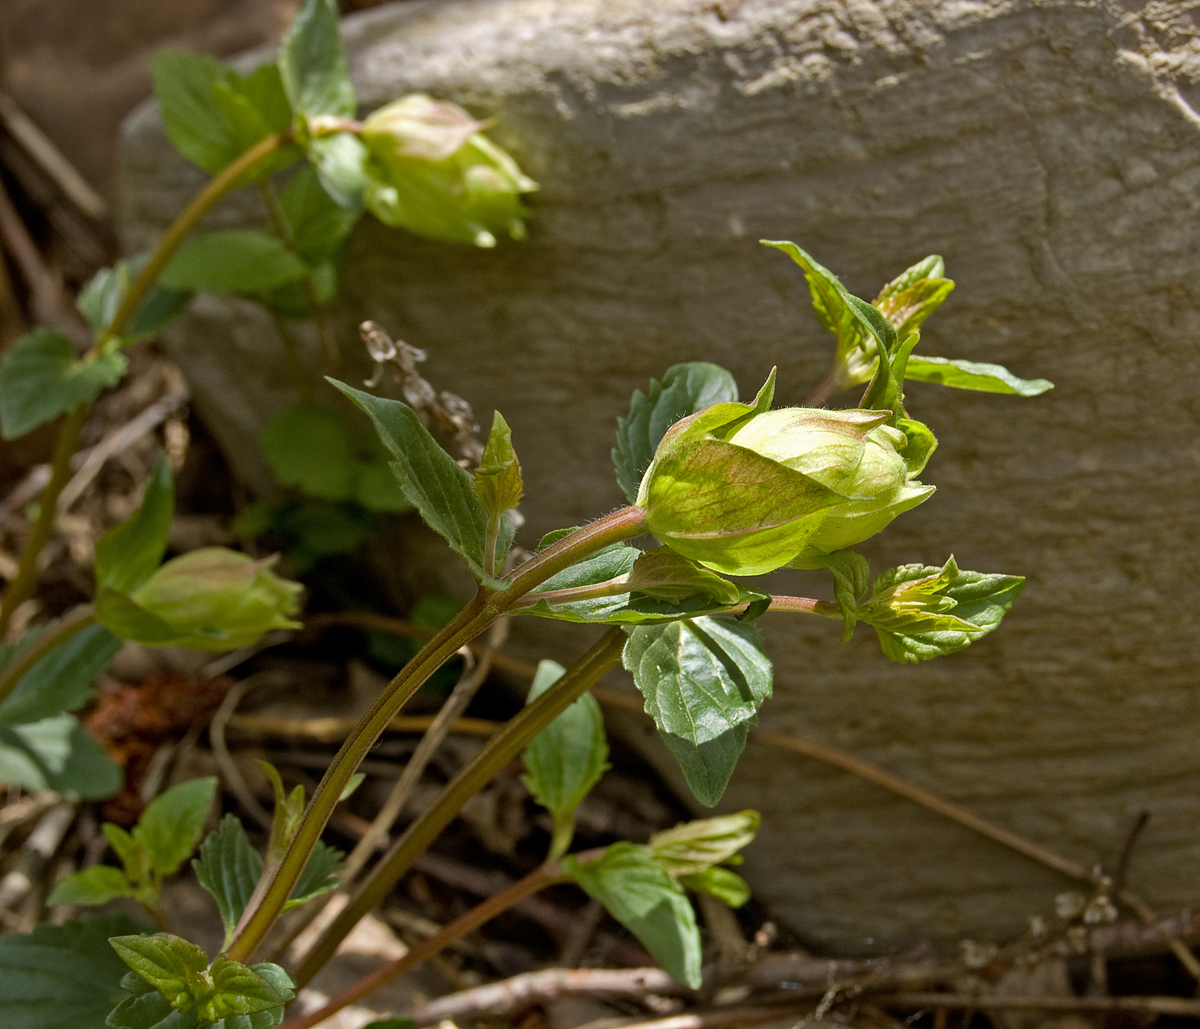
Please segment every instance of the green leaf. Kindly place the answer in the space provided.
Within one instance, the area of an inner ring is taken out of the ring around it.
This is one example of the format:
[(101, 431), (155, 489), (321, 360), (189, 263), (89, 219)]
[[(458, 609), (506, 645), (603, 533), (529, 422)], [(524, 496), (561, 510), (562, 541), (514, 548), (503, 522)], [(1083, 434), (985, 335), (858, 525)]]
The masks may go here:
[(647, 847), (625, 842), (610, 845), (599, 859), (583, 864), (571, 857), (563, 858), (562, 866), (590, 896), (601, 902), (611, 915), (637, 937), (670, 975), (693, 989), (701, 986), (701, 944), (693, 910), (683, 890)]
[(368, 151), (364, 144), (353, 134), (343, 132), (313, 139), (309, 145), (307, 156), (321, 183), (330, 196), (337, 204), (358, 216), (363, 209), (363, 194), (367, 178)]
[(326, 844), (322, 841), (318, 841), (300, 878), (297, 882), (285, 906), (285, 911), (300, 905), (307, 901), (336, 889), (340, 882), (335, 874), (345, 867), (344, 855), (341, 851)]
[[(111, 268), (103, 268), (92, 278), (77, 299), (77, 306), (97, 338), (107, 330), (118, 310), (132, 281), (142, 271), (148, 260), (148, 255), (142, 254), (130, 259), (121, 261)], [(121, 336), (121, 346), (127, 346), (151, 337), (183, 310), (191, 296), (190, 291), (167, 289), (155, 285), (144, 300)]]
[(72, 410), (80, 404), (92, 402), (104, 389), (116, 386), (127, 370), (127, 360), (118, 352), (103, 353), (88, 362), (79, 358), (69, 338), (57, 330), (39, 326), (17, 340), (7, 352), (0, 364), (0, 422), (3, 438), (9, 440), (19, 438), (38, 426)]
[(109, 944), (125, 964), (159, 992), (173, 1008), (185, 1010), (196, 1006), (198, 999), (209, 994), (212, 990), (206, 978), (209, 961), (203, 950), (195, 944), (176, 936), (165, 934), (156, 934), (151, 936), (133, 935), (117, 936), (108, 940)]
[(226, 814), (216, 831), (211, 832), (201, 845), (198, 858), (191, 861), (199, 885), (213, 897), (225, 929), (225, 941), (222, 947), (227, 947), (239, 920), (261, 875), (263, 867), (262, 858), (252, 846), (240, 821), (233, 814)]
[[(12, 726), (42, 721), (63, 712), (76, 710), (91, 698), (93, 683), (121, 647), (120, 640), (102, 626), (95, 625), (85, 628), (41, 658), (19, 681), (13, 691), (0, 706), (0, 726)], [(8, 664), (23, 647), (31, 644), (38, 632), (52, 631), (53, 622), (27, 635), (18, 647), (11, 648), (6, 659), (0, 657), (0, 667)]]
[[(184, 1012), (175, 1010), (164, 996), (134, 972), (127, 972), (120, 982), (120, 986), (125, 992), (124, 997), (109, 1014), (106, 1023), (112, 1029), (201, 1029), (200, 1021), (194, 1009)], [(203, 1029), (210, 1029), (210, 1024), (206, 1022)]]
[(358, 220), (358, 212), (347, 210), (330, 196), (312, 166), (304, 165), (288, 182), (279, 193), (279, 206), (288, 225), (297, 251), (311, 265), (318, 265), (333, 258)]
[(914, 332), (919, 331), (925, 320), (943, 303), (955, 286), (951, 280), (936, 278), (923, 278), (897, 289), (893, 288), (897, 283), (889, 284), (873, 304), (895, 330), (898, 337), (903, 339)]
[(872, 598), (858, 607), (858, 617), (875, 628), (886, 657), (901, 663), (912, 663), (959, 651), (996, 628), (1017, 598), (1024, 583), (1023, 577), (960, 571), (952, 556), (942, 568), (912, 564), (890, 569), (875, 580)]
[[(521, 779), (538, 802), (553, 815), (557, 824), (570, 822), (575, 810), (608, 768), (608, 749), (602, 713), (596, 699), (588, 692), (568, 707), (530, 742), (522, 756), (527, 772)], [(525, 703), (530, 703), (547, 690), (566, 670), (554, 661), (542, 660)]]
[(715, 865), (726, 863), (752, 841), (762, 821), (757, 811), (746, 810), (739, 813), (682, 823), (670, 829), (653, 834), (648, 841), (649, 848), (672, 876), (679, 877), (696, 874)]
[(11, 727), (0, 727), (0, 780), (33, 791), (51, 789), (71, 799), (94, 800), (107, 799), (120, 791), (124, 775), (90, 734), (83, 729), (72, 715), (64, 713), (35, 722)]
[(90, 915), (55, 926), (44, 922), (30, 934), (7, 934), (0, 937), (0, 1001), (5, 1029), (97, 1029), (123, 994), (119, 985), (125, 967), (106, 943), (110, 936), (142, 932), (146, 928), (124, 914), (112, 913), (101, 915)]
[(268, 844), (268, 860), (273, 864), (282, 859), (302, 819), (305, 805), (305, 788), (298, 784), (289, 794), (286, 790), (281, 777), (274, 765), (264, 760), (256, 761), (266, 775), (272, 786), (275, 800), (270, 837)]
[(680, 765), (690, 789), (700, 802), (710, 806), (719, 801), (745, 744), (747, 730), (756, 720), (758, 708), (771, 692), (773, 668), (763, 652), (761, 636), (751, 625), (722, 619), (703, 617), (634, 628), (624, 650), (624, 663), (644, 698), (646, 711), (654, 720), (664, 742)]
[(189, 631), (175, 627), (164, 619), (142, 607), (128, 595), (120, 591), (105, 587), (100, 589), (94, 603), (97, 620), (105, 627), (118, 637), (152, 646), (162, 646), (181, 642), (188, 638)]
[(511, 439), (511, 430), (500, 412), (495, 411), (493, 423), (481, 461), (474, 474), (474, 489), (491, 517), (497, 517), (519, 505), (523, 495), (523, 486), (521, 470)]
[(171, 288), (241, 293), (258, 293), (302, 278), (309, 272), (305, 263), (276, 236), (257, 230), (223, 230), (199, 234), (187, 240), (179, 249), (164, 270), (160, 281)]
[(1028, 380), (1017, 377), (1001, 365), (935, 357), (910, 358), (906, 372), (906, 378), (917, 381), (937, 383), (956, 388), (1004, 394), (1016, 394), (1022, 396), (1036, 396), (1053, 388), (1053, 383), (1045, 379)]
[(350, 427), (342, 416), (333, 410), (312, 405), (302, 405), (281, 413), (270, 420), (260, 436), (260, 444), (268, 464), (281, 484), (297, 487), (312, 496), (334, 500), (348, 499), (352, 495), (358, 461)]
[(409, 406), (400, 401), (377, 397), (329, 378), (331, 383), (349, 397), (372, 419), (379, 436), (394, 458), (392, 469), (405, 496), (418, 510), (426, 523), (447, 540), (451, 547), (465, 559), (473, 572), (487, 586), (498, 589), (502, 584), (486, 574), (484, 567), (488, 513), (475, 491), (473, 479), (436, 441)]
[(853, 550), (842, 550), (821, 557), (819, 562), (832, 573), (834, 580), (834, 591), (844, 622), (843, 642), (850, 641), (858, 617), (857, 612), (858, 600), (866, 594), (870, 587), (870, 571), (868, 561)]
[(751, 898), (751, 891), (747, 882), (739, 875), (724, 867), (711, 867), (696, 873), (682, 876), (678, 879), (682, 886), (695, 892), (704, 893), (715, 897), (733, 908), (740, 908)]
[(205, 777), (182, 782), (164, 791), (147, 806), (132, 834), (135, 840), (144, 847), (153, 870), (163, 876), (175, 873), (200, 842), (205, 822), (216, 795), (217, 781), (216, 777)]
[(118, 897), (135, 897), (138, 891), (121, 870), (110, 866), (96, 865), (68, 877), (57, 884), (46, 902), (51, 906), (65, 904), (88, 905), (100, 905)]
[(133, 884), (149, 884), (153, 878), (148, 855), (140, 843), (124, 829), (112, 823), (104, 822), (101, 827), (113, 850), (121, 861), (127, 879)]
[(817, 319), (821, 326), (834, 333), (837, 340), (837, 363), (844, 363), (850, 352), (857, 348), (865, 349), (863, 332), (860, 323), (845, 301), (847, 291), (838, 278), (805, 251), (792, 242), (760, 240), (762, 244), (783, 251), (803, 270)]
[(140, 506), (131, 517), (111, 529), (98, 540), (95, 547), (95, 575), (98, 588), (110, 587), (121, 592), (130, 592), (140, 586), (161, 563), (166, 551), (170, 524), (174, 511), (174, 485), (169, 463), (164, 452), (159, 451), (145, 487)]
[(887, 358), (881, 357), (874, 375), (860, 403), (860, 407), (875, 410), (893, 410), (892, 424), (905, 414), (902, 404), (904, 378), (911, 353), (919, 341), (919, 334), (913, 333), (887, 352)]
[(212, 984), (210, 995), (199, 1000), (197, 1008), (200, 1017), (216, 1023), (231, 1016), (245, 1016), (278, 1008), (282, 1010), (284, 999), (272, 984), (255, 970), (238, 962), (218, 956), (207, 971)]
[(305, 0), (304, 5), (294, 18), (281, 44), (278, 65), (284, 88), (294, 110), (304, 116), (327, 115), (353, 117), (356, 109), (354, 90), (349, 81), (346, 62), (338, 30), (338, 13), (333, 0)]
[(873, 337), (877, 346), (882, 345), (890, 355), (894, 350), (899, 338), (895, 329), (877, 308), (852, 294), (846, 293), (843, 298), (849, 308), (851, 315), (857, 319), (860, 329), (865, 336)]
[(919, 476), (926, 466), (930, 458), (937, 448), (938, 442), (931, 430), (924, 423), (908, 418), (901, 417), (894, 420), (895, 427), (905, 434), (906, 444), (900, 454), (905, 461), (910, 479)]
[(635, 389), (628, 416), (618, 420), (617, 444), (612, 453), (618, 483), (631, 503), (636, 500), (640, 483), (666, 430), (677, 421), (716, 403), (738, 401), (737, 385), (730, 373), (717, 365), (704, 362), (694, 362), (672, 366), (660, 381), (651, 379), (647, 394)]
[[(882, 288), (874, 304), (882, 310), (885, 303), (891, 301), (898, 295), (924, 280), (943, 280), (945, 269), (944, 260), (938, 255), (930, 255), (907, 269)], [(898, 324), (893, 321), (893, 326)]]
[(631, 592), (640, 592), (652, 597), (669, 600), (683, 600), (700, 596), (726, 606), (733, 606), (740, 602), (742, 591), (738, 585), (664, 547), (640, 554), (629, 574), (628, 585)]

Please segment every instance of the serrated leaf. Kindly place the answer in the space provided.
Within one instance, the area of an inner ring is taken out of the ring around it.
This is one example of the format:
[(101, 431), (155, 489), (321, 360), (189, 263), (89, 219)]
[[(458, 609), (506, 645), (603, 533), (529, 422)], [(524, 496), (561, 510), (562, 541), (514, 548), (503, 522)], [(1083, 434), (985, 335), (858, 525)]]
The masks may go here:
[(307, 265), (277, 237), (264, 231), (239, 229), (201, 233), (190, 238), (181, 246), (162, 273), (160, 281), (171, 288), (248, 294), (268, 291), (283, 284), (304, 278), (308, 273)]
[(363, 207), (363, 194), (367, 178), (368, 151), (359, 138), (349, 133), (336, 133), (311, 140), (308, 149), (307, 156), (321, 183), (335, 203), (357, 215), (361, 214)]
[(761, 636), (752, 626), (724, 619), (704, 617), (632, 629), (624, 653), (624, 665), (632, 675), (663, 740), (680, 765), (690, 789), (700, 802), (710, 806), (720, 800), (742, 750), (749, 726), (755, 722), (759, 706), (771, 693), (773, 668), (763, 652)]
[(1053, 383), (1045, 379), (1026, 380), (1018, 377), (1002, 366), (988, 363), (935, 357), (913, 358), (909, 360), (905, 377), (911, 380), (935, 383), (956, 388), (1003, 394), (1014, 394), (1022, 396), (1036, 396), (1053, 388)]
[(166, 551), (170, 525), (174, 510), (174, 486), (170, 465), (164, 452), (159, 451), (144, 490), (140, 505), (133, 515), (104, 534), (95, 544), (95, 575), (98, 588), (108, 587), (124, 592), (131, 592), (141, 585), (161, 563)]
[(80, 404), (92, 402), (104, 389), (114, 387), (128, 370), (126, 358), (118, 352), (101, 353), (88, 362), (79, 358), (69, 338), (57, 330), (40, 326), (18, 339), (6, 353), (0, 365), (0, 423), (4, 440), (19, 438), (38, 426), (72, 410)]
[(357, 221), (359, 213), (345, 209), (332, 198), (322, 184), (316, 172), (311, 166), (304, 165), (279, 192), (279, 205), (290, 230), (297, 252), (311, 265), (318, 265), (333, 258)]
[(484, 564), (488, 519), (487, 510), (475, 492), (473, 479), (435, 440), (410, 407), (400, 401), (377, 397), (331, 379), (331, 383), (349, 397), (372, 419), (379, 436), (394, 458), (392, 468), (405, 497), (417, 508), (425, 522), (445, 539), (466, 561), (477, 577), (489, 588), (502, 588), (502, 583), (486, 574)]
[(262, 873), (263, 859), (252, 846), (240, 821), (233, 814), (226, 814), (217, 829), (208, 835), (201, 845), (198, 858), (191, 861), (199, 885), (213, 897), (225, 929), (225, 941), (222, 947), (227, 947), (238, 922), (245, 909)]
[(216, 795), (217, 781), (216, 777), (205, 777), (182, 782), (165, 790), (147, 806), (132, 834), (134, 838), (146, 851), (151, 866), (156, 873), (165, 876), (175, 873), (200, 842), (206, 820)]
[(647, 847), (622, 841), (609, 847), (599, 859), (583, 864), (570, 857), (563, 859), (562, 866), (589, 895), (602, 903), (611, 915), (637, 937), (670, 975), (693, 989), (701, 986), (701, 944), (693, 910), (681, 886), (675, 881)]
[(742, 907), (751, 898), (751, 891), (748, 883), (739, 875), (724, 867), (711, 867), (696, 873), (682, 876), (678, 879), (682, 886), (693, 891), (714, 896), (732, 908)]
[(850, 641), (857, 619), (858, 600), (866, 594), (870, 587), (870, 572), (867, 560), (852, 550), (844, 550), (821, 556), (820, 563), (830, 571), (834, 579), (834, 591), (844, 622), (843, 642)]
[(159, 992), (173, 1008), (185, 1010), (195, 1007), (198, 999), (205, 996), (211, 989), (205, 975), (209, 964), (207, 956), (201, 948), (187, 940), (169, 934), (157, 934), (148, 936), (117, 936), (109, 939), (109, 944), (125, 964)]
[[(142, 254), (130, 259), (117, 262), (112, 268), (104, 268), (97, 272), (77, 298), (77, 306), (97, 338), (107, 330), (118, 310), (131, 283), (145, 266), (149, 255)], [(151, 337), (183, 310), (191, 296), (190, 291), (167, 289), (156, 285), (144, 300), (121, 335), (121, 346), (127, 346)]]
[(913, 663), (956, 652), (995, 629), (1016, 600), (1024, 583), (1023, 577), (960, 571), (952, 556), (942, 568), (918, 565), (907, 565), (888, 570), (876, 579), (871, 600), (859, 605), (858, 617), (876, 629), (885, 656), (900, 663)]
[(511, 430), (500, 412), (496, 411), (482, 458), (474, 474), (474, 489), (491, 517), (497, 517), (519, 505), (523, 495), (523, 484), (520, 466), (511, 441)]
[[(538, 802), (554, 816), (556, 825), (569, 823), (577, 807), (608, 768), (608, 749), (602, 712), (595, 698), (588, 692), (567, 708), (531, 741), (522, 756), (527, 772), (521, 779)], [(561, 677), (565, 669), (554, 661), (542, 660), (525, 703), (531, 703)]]
[(295, 111), (309, 117), (319, 115), (354, 116), (356, 108), (354, 91), (349, 81), (346, 62), (338, 29), (338, 12), (333, 0), (305, 0), (304, 5), (294, 18), (280, 46), (278, 65), (284, 89)]
[(285, 906), (287, 910), (336, 889), (339, 883), (336, 873), (345, 867), (344, 855), (341, 851), (326, 844), (322, 841), (317, 841), (310, 857)]
[(69, 876), (57, 884), (47, 900), (49, 906), (65, 904), (88, 905), (100, 905), (118, 897), (135, 897), (138, 891), (121, 870), (110, 866), (96, 865)]
[(696, 874), (715, 865), (727, 862), (752, 841), (762, 821), (757, 811), (746, 810), (739, 813), (682, 823), (652, 835), (647, 843), (650, 849), (671, 875), (678, 877)]
[(310, 495), (324, 499), (343, 500), (351, 497), (355, 482), (358, 460), (350, 427), (342, 416), (332, 410), (312, 405), (302, 405), (281, 413), (270, 420), (261, 434), (260, 445), (269, 466), (281, 484), (298, 487)]
[[(92, 696), (92, 686), (121, 646), (120, 640), (102, 626), (94, 625), (83, 629), (40, 659), (19, 681), (12, 692), (0, 705), (0, 725), (12, 726), (42, 721), (65, 711), (73, 711), (84, 705)], [(16, 657), (24, 646), (31, 645), (40, 632), (51, 631), (54, 622), (26, 635), (20, 646), (11, 648), (0, 666), (5, 666)]]
[(127, 969), (107, 945), (110, 936), (141, 932), (146, 928), (124, 914), (112, 913), (101, 915), (90, 915), (55, 926), (44, 922), (30, 934), (7, 934), (0, 937), (0, 1001), (5, 1029), (96, 1029), (103, 1024), (106, 1014), (123, 997), (119, 982)]
[(640, 483), (666, 430), (677, 421), (716, 403), (738, 401), (737, 385), (730, 373), (717, 365), (704, 362), (694, 362), (672, 366), (660, 381), (651, 379), (648, 392), (634, 391), (628, 416), (618, 419), (617, 444), (612, 453), (618, 483), (631, 503), (636, 500)]
[(283, 999), (271, 983), (248, 966), (218, 955), (208, 970), (208, 976), (211, 982), (211, 993), (202, 999), (198, 999), (197, 1012), (200, 1017), (214, 1023), (235, 1016), (250, 1015), (276, 1008), (282, 1008)]
[(116, 794), (123, 784), (123, 774), (94, 739), (72, 715), (65, 713), (34, 722), (11, 727), (0, 727), (0, 781), (20, 786), (30, 791), (53, 790), (70, 799), (95, 800), (106, 799)]

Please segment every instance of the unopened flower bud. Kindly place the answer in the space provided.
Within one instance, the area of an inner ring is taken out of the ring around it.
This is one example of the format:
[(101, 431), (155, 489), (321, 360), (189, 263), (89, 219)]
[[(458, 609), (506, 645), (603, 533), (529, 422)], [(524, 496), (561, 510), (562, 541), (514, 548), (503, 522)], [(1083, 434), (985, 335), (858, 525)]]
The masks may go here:
[(371, 155), (364, 197), (367, 206), (383, 223), (434, 239), (495, 246), (495, 232), (506, 231), (514, 238), (523, 238), (525, 231), (520, 194), (536, 190), (537, 184), (523, 174), (511, 156), (480, 133), (483, 125), (456, 105), (434, 100), (421, 94), (412, 94), (386, 105), (364, 120), (361, 136)]
[(297, 613), (301, 585), (279, 577), (270, 569), (277, 557), (258, 560), (225, 548), (215, 547), (198, 549), (166, 562), (129, 596), (139, 606), (180, 632), (180, 637), (170, 642), (197, 650), (226, 651), (252, 644), (269, 630), (301, 627), (289, 617)]

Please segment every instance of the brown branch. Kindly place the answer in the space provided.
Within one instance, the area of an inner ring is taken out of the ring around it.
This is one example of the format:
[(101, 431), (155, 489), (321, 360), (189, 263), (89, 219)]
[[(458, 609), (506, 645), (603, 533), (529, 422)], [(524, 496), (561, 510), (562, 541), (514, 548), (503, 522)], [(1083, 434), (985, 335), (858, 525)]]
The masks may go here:
[(928, 992), (902, 992), (873, 997), (880, 1006), (910, 1009), (929, 1008), (979, 1009), (986, 1010), (1031, 1010), (1051, 1012), (1130, 1012), (1200, 1018), (1200, 1000), (1179, 997), (1151, 996), (1045, 997), (998, 996)]

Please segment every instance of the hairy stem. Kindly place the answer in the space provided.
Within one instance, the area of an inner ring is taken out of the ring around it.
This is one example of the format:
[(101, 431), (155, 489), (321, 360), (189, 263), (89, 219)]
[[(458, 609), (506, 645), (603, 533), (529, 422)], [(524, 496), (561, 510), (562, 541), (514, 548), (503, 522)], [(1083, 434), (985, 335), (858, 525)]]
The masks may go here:
[(599, 641), (561, 676), (549, 689), (510, 720), (500, 732), (490, 740), (482, 752), (449, 783), (430, 810), (411, 824), (360, 886), (348, 904), (301, 962), (295, 977), (299, 985), (307, 984), (359, 920), (385, 897), (395, 883), (462, 809), (463, 805), (565, 709), (587, 691), (621, 660), (625, 637), (620, 627), (611, 627)]
[(508, 612), (523, 595), (554, 574), (604, 546), (641, 534), (644, 518), (640, 509), (628, 507), (592, 522), (535, 555), (515, 572), (507, 589), (497, 593), (480, 592), (452, 621), (429, 640), (407, 666), (396, 675), (350, 733), (313, 794), (304, 817), (286, 853), (257, 900), (248, 905), (225, 956), (245, 963), (279, 916), (352, 774), (408, 698), (454, 653), (486, 630), (497, 618)]
[(88, 603), (76, 608), (51, 627), (44, 629), (34, 641), (20, 652), (0, 674), (0, 706), (6, 700), (21, 680), (39, 661), (53, 650), (95, 622), (94, 608)]

